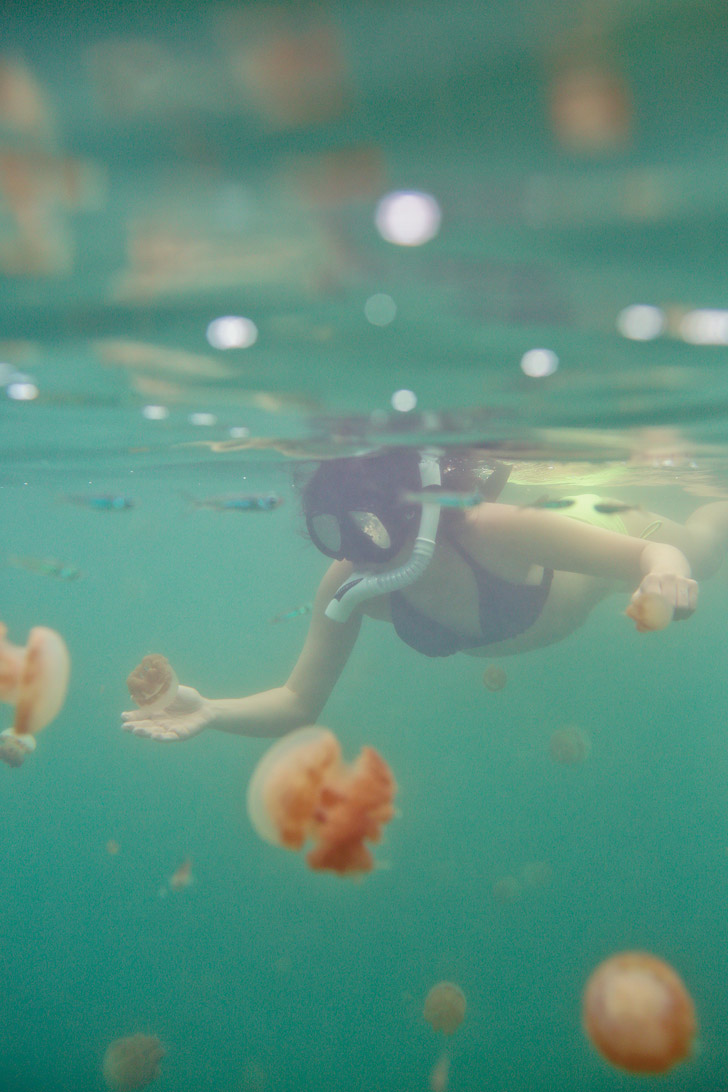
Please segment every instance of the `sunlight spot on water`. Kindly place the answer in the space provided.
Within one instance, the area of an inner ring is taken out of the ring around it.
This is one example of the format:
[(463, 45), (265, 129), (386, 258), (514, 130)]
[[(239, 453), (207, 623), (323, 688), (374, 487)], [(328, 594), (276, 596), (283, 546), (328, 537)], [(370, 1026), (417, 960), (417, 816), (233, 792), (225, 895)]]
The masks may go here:
[(147, 405), (142, 408), (142, 415), (149, 420), (161, 420), (166, 419), (169, 415), (169, 410), (167, 407), (160, 405)]
[(395, 303), (391, 296), (383, 293), (376, 293), (367, 299), (364, 306), (364, 310), (365, 316), (370, 323), (376, 326), (384, 326), (390, 324), (396, 316), (397, 308)]
[(619, 312), (616, 322), (618, 331), (625, 337), (634, 340), (647, 341), (658, 337), (663, 331), (665, 327), (665, 315), (659, 307), (643, 304), (634, 304), (626, 307)]
[(395, 391), (391, 398), (391, 404), (393, 408), (399, 412), (408, 412), (415, 408), (417, 404), (417, 397), (413, 391), (405, 389)]
[(375, 224), (380, 234), (386, 241), (403, 246), (419, 246), (431, 240), (438, 232), (441, 219), (441, 210), (435, 198), (426, 193), (402, 191), (397, 191), (384, 196), (378, 203), (375, 215)]
[(14, 400), (28, 401), (37, 398), (39, 392), (37, 386), (33, 383), (29, 381), (17, 381), (9, 384), (6, 389), (7, 396)]
[(710, 309), (701, 309), (688, 312), (681, 319), (679, 329), (680, 336), (687, 342), (698, 345), (728, 345), (728, 310)]
[(258, 339), (258, 330), (253, 320), (240, 316), (224, 316), (211, 321), (207, 328), (206, 336), (209, 343), (212, 347), (222, 350), (234, 348), (246, 348), (252, 346)]
[(526, 352), (521, 359), (520, 366), (523, 372), (529, 377), (538, 378), (549, 376), (557, 370), (559, 363), (558, 356), (551, 349), (535, 348)]

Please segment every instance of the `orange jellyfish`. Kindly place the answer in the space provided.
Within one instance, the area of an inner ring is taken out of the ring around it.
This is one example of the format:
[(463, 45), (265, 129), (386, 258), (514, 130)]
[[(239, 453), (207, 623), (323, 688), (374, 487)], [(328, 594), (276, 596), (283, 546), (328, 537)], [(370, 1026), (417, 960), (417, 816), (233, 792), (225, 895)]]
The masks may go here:
[(507, 683), (507, 675), (504, 669), (496, 665), (490, 665), (485, 671), (483, 675), (483, 683), (486, 688), (491, 691), (498, 691), (504, 688)]
[(58, 633), (45, 627), (35, 627), (30, 631), (27, 646), (15, 646), (6, 640), (7, 627), (0, 622), (0, 700), (15, 705), (13, 726), (0, 733), (0, 760), (11, 766), (20, 766), (28, 753), (36, 749), (35, 737), (59, 712), (65, 699), (70, 671), (70, 657), (65, 643)]
[(461, 988), (452, 982), (446, 981), (441, 981), (431, 988), (425, 999), (423, 1010), (423, 1016), (432, 1026), (434, 1030), (449, 1035), (453, 1034), (463, 1021), (466, 1009), (466, 998)]
[(314, 726), (297, 730), (282, 738), (264, 754), (253, 773), (247, 791), (248, 814), (257, 833), (266, 840), (292, 850), (300, 850), (309, 839), (314, 843), (305, 860), (312, 870), (330, 870), (342, 875), (363, 873), (373, 870), (374, 860), (365, 842), (378, 842), (381, 837), (381, 827), (394, 816), (393, 800), (397, 787), (390, 768), (376, 750), (365, 746), (356, 760), (348, 765), (342, 761), (340, 744), (330, 731)]
[(179, 684), (175, 673), (167, 659), (162, 654), (151, 654), (144, 657), (141, 662), (128, 676), (127, 685), (132, 699), (139, 707), (147, 709), (151, 712), (160, 711), (166, 708), (176, 696)]
[(613, 1065), (633, 1073), (663, 1073), (690, 1055), (697, 1028), (694, 1004), (681, 979), (669, 965), (653, 955), (642, 952), (628, 952), (614, 955), (599, 965), (588, 980), (583, 997), (582, 1012), (584, 1029), (595, 1048)]
[(165, 1049), (157, 1037), (137, 1034), (133, 1036), (116, 1040), (109, 1045), (104, 1056), (102, 1067), (103, 1076), (110, 1088), (125, 1092), (146, 1087), (160, 1075), (159, 1064), (165, 1053)]
[(673, 608), (663, 597), (656, 593), (648, 593), (640, 595), (632, 601), (625, 611), (626, 615), (635, 621), (637, 632), (659, 631), (668, 627), (673, 617)]
[(549, 744), (549, 752), (552, 759), (562, 765), (572, 766), (579, 765), (585, 761), (590, 751), (590, 741), (587, 735), (576, 725), (568, 725), (553, 732)]

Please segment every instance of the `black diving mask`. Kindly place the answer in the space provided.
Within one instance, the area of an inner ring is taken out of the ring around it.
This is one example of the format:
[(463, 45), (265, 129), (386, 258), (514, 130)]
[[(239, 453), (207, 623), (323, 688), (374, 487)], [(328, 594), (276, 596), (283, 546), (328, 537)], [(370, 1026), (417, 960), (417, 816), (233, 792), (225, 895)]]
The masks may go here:
[(378, 513), (364, 509), (350, 508), (338, 513), (326, 512), (307, 514), (306, 523), (309, 536), (316, 547), (327, 556), (339, 560), (346, 559), (356, 563), (386, 563), (398, 554), (407, 540), (411, 520), (417, 510), (416, 506), (409, 505)]

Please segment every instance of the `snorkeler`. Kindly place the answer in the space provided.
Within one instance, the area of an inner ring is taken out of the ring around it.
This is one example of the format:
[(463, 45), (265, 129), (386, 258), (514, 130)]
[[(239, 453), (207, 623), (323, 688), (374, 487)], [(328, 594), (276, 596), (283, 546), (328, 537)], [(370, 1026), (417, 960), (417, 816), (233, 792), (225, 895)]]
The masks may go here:
[[(522, 508), (497, 501), (509, 469), (496, 463), (487, 481), (477, 475), (475, 462), (460, 453), (424, 452), (394, 447), (373, 454), (325, 461), (302, 490), (307, 531), (316, 548), (333, 560), (319, 586), (305, 643), (291, 674), (282, 686), (241, 698), (207, 700), (196, 689), (181, 685), (165, 708), (142, 708), (123, 714), (123, 727), (136, 735), (161, 741), (185, 740), (208, 728), (251, 736), (278, 736), (317, 721), (352, 651), (364, 616), (391, 623), (400, 639), (425, 656), (441, 657), (460, 652), (485, 657), (512, 655), (554, 643), (574, 632), (603, 598), (614, 591), (634, 589), (630, 610), (659, 597), (674, 620), (688, 618), (696, 609), (698, 588), (694, 575), (702, 579), (716, 571), (728, 546), (728, 502), (712, 502), (697, 509), (682, 526), (656, 514), (591, 495), (581, 495), (556, 510), (542, 504)], [(484, 497), (476, 506), (470, 499), (476, 486)], [(459, 508), (454, 500), (460, 490), (465, 499)]]

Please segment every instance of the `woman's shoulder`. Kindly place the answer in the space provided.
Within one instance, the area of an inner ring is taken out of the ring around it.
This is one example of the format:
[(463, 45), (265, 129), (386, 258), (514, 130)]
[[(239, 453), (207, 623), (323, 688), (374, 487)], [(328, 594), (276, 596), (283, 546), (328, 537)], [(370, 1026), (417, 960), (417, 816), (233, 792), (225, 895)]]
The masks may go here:
[(448, 527), (447, 537), (468, 554), (472, 561), (504, 579), (520, 582), (527, 578), (531, 563), (515, 546), (519, 537), (527, 533), (527, 529), (519, 518), (523, 510), (517, 506), (493, 502), (486, 502), (462, 513), (462, 518)]

